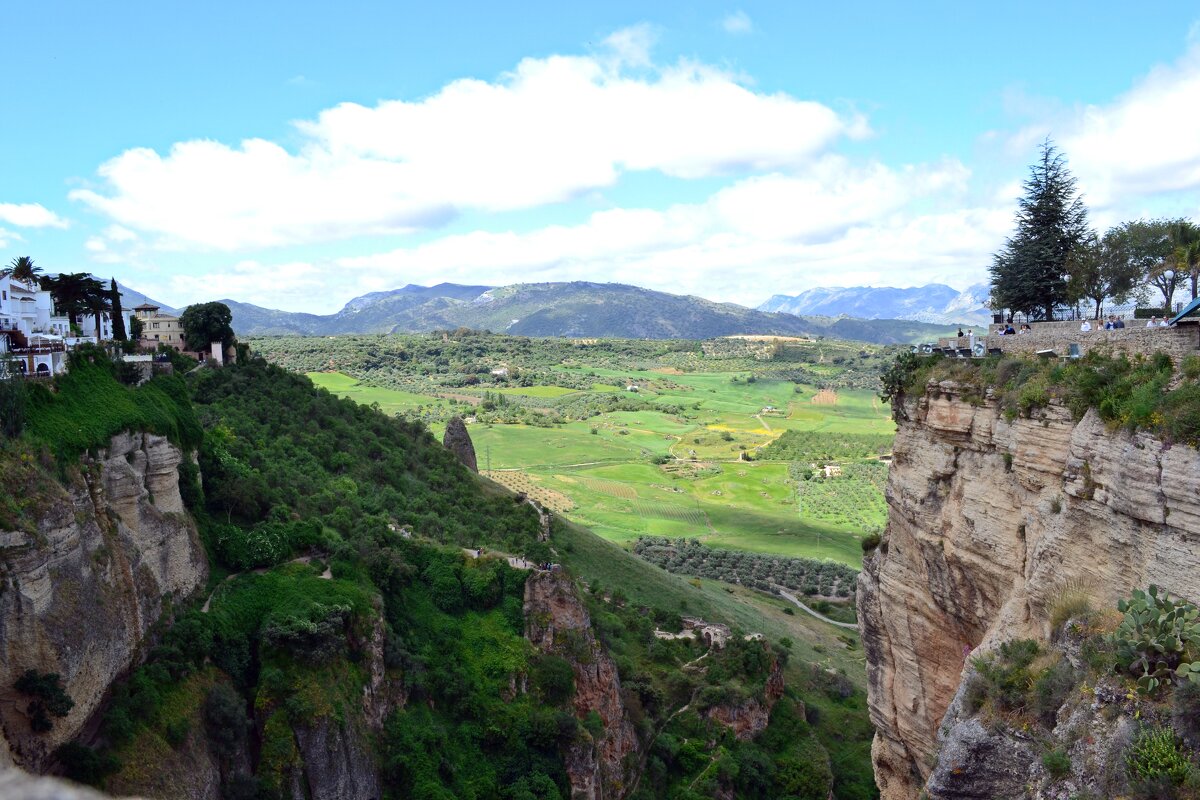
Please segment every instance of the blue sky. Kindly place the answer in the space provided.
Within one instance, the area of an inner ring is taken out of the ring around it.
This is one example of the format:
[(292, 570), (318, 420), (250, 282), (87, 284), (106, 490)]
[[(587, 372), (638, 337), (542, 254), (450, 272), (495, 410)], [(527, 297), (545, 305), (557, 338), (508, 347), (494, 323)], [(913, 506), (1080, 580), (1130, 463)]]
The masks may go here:
[(1099, 227), (1142, 214), (1200, 215), (1200, 12), (1193, 3), (877, 3), (522, 3), (517, 11), (494, 3), (105, 3), (5, 4), (0, 25), (23, 54), (0, 67), (0, 261), (27, 254), (48, 270), (108, 273), (172, 305), (225, 296), (274, 307), (328, 313), (361, 292), (443, 280), (493, 284), (539, 280), (614, 280), (754, 305), (774, 293), (836, 284), (916, 285), (935, 280), (962, 287), (985, 280), (987, 259), (1012, 224), (1013, 197), (1041, 138), (1053, 135), (1071, 161)]

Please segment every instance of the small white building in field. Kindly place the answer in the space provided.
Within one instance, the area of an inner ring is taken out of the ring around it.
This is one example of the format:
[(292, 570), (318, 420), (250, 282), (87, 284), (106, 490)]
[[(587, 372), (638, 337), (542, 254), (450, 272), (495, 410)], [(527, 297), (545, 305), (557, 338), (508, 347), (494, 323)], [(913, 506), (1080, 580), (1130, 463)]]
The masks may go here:
[(824, 477), (828, 478), (842, 476), (842, 466), (835, 464), (827, 464), (823, 466)]

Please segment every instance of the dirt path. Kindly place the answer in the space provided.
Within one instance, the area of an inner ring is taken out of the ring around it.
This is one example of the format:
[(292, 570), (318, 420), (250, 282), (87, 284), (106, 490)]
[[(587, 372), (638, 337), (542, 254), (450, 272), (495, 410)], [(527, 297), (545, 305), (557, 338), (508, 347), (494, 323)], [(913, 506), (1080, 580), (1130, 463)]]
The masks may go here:
[(794, 595), (782, 587), (776, 586), (776, 589), (780, 595), (813, 617), (834, 626), (857, 631), (858, 629), (857, 623), (848, 623), (836, 621), (821, 614), (812, 609), (803, 603)]

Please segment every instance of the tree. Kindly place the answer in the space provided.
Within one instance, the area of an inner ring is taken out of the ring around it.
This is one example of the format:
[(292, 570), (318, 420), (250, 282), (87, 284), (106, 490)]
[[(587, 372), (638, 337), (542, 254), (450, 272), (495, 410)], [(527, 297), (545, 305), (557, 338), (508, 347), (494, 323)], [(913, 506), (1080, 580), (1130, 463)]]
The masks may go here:
[(42, 270), (34, 264), (32, 258), (25, 256), (13, 258), (8, 266), (0, 271), (0, 277), (11, 277), (16, 280), (35, 286), (40, 283)]
[(128, 339), (124, 317), (121, 304), (121, 294), (114, 278), (112, 277), (110, 291), (110, 302), (112, 317), (113, 338), (118, 341), (127, 341)]
[(1198, 295), (1198, 283), (1200, 283), (1200, 226), (1186, 219), (1180, 219), (1170, 222), (1169, 234), (1173, 248), (1170, 258), (1176, 275), (1190, 277), (1191, 298), (1196, 299)]
[(80, 315), (89, 311), (97, 305), (107, 306), (107, 290), (100, 281), (92, 277), (87, 273), (63, 273), (56, 276), (41, 279), (42, 287), (50, 292), (58, 311), (67, 315), (72, 325), (76, 325)]
[(221, 341), (223, 348), (232, 344), (235, 338), (231, 325), (232, 315), (228, 306), (218, 301), (188, 306), (183, 313), (180, 320), (184, 331), (184, 338), (188, 349), (194, 351), (202, 351), (208, 348), (211, 342)]
[(1173, 248), (1171, 236), (1173, 221), (1161, 219), (1137, 220), (1124, 223), (1118, 229), (1125, 242), (1127, 253), (1132, 265), (1136, 267), (1146, 282), (1160, 291), (1164, 299), (1164, 307), (1169, 311), (1175, 291), (1181, 278), (1170, 259)]
[(94, 315), (96, 340), (99, 343), (102, 337), (101, 315), (112, 310), (109, 291), (104, 289), (100, 281), (95, 281), (97, 285), (101, 286), (101, 290), (91, 292), (86, 300), (86, 305), (89, 313)]
[(142, 319), (136, 316), (131, 316), (129, 320), (130, 324), (129, 331), (129, 335), (132, 340), (137, 341), (141, 339), (144, 331), (144, 323)]
[(1142, 275), (1141, 270), (1129, 257), (1126, 241), (1120, 230), (1113, 228), (1102, 237), (1094, 232), (1090, 233), (1071, 253), (1067, 263), (1068, 273), (1068, 299), (1072, 302), (1087, 299), (1095, 303), (1094, 318), (1099, 319), (1103, 302), (1107, 297), (1118, 303), (1124, 303), (1135, 289)]
[(1055, 306), (1069, 301), (1067, 264), (1072, 250), (1088, 233), (1086, 208), (1077, 193), (1075, 179), (1066, 168), (1066, 158), (1047, 140), (1042, 144), (1040, 158), (1030, 169), (1016, 216), (1016, 231), (994, 257), (990, 270), (992, 281), (992, 298), (998, 307), (1052, 318)]

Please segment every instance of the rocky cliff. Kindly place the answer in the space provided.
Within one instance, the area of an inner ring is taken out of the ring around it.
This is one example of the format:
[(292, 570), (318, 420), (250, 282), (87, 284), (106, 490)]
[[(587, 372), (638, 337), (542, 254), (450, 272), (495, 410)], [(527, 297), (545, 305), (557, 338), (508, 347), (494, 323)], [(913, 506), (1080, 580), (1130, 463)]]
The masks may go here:
[[(990, 396), (969, 395), (955, 383), (931, 384), (920, 397), (908, 398), (898, 408), (900, 419), (887, 491), (889, 522), (879, 549), (867, 559), (859, 579), (858, 608), (868, 665), (870, 712), (877, 731), (872, 753), (877, 778), (884, 800), (911, 800), (927, 789), (932, 797), (974, 797), (960, 777), (985, 770), (990, 746), (972, 728), (980, 723), (959, 709), (948, 715), (971, 655), (1016, 638), (1051, 639), (1050, 609), (1065, 590), (1084, 591), (1096, 605), (1111, 606), (1131, 589), (1157, 583), (1182, 596), (1200, 599), (1200, 455), (1192, 448), (1169, 446), (1149, 435), (1110, 431), (1092, 411), (1076, 423), (1065, 408), (1052, 404), (1026, 418), (1006, 419)], [(931, 778), (942, 754), (952, 751), (954, 765)]]
[(443, 445), (449, 450), (467, 467), (474, 472), (478, 472), (476, 452), (464, 421), (460, 416), (454, 416), (448, 422), (443, 438)]
[[(177, 472), (184, 454), (163, 437), (137, 433), (116, 435), (107, 448), (83, 459), (64, 484), (44, 480), (35, 522), (25, 530), (0, 531), (0, 763), (9, 760), (35, 770), (42, 767), (52, 749), (79, 733), (114, 679), (132, 665), (147, 633), (174, 600), (189, 595), (205, 582), (208, 566), (193, 522), (185, 515)], [(11, 689), (17, 678), (29, 669), (58, 674), (74, 705), (67, 716), (57, 720), (49, 733), (33, 734), (24, 711), (28, 700)]]
[(575, 681), (574, 710), (581, 720), (594, 711), (602, 719), (604, 731), (599, 740), (574, 743), (566, 755), (566, 765), (574, 800), (608, 800), (624, 797), (630, 782), (628, 755), (638, 751), (639, 745), (636, 732), (622, 699), (620, 681), (615, 663), (594, 637), (590, 617), (572, 581), (560, 572), (536, 572), (527, 580), (524, 607), (527, 639), (540, 651), (562, 655), (572, 663)]

